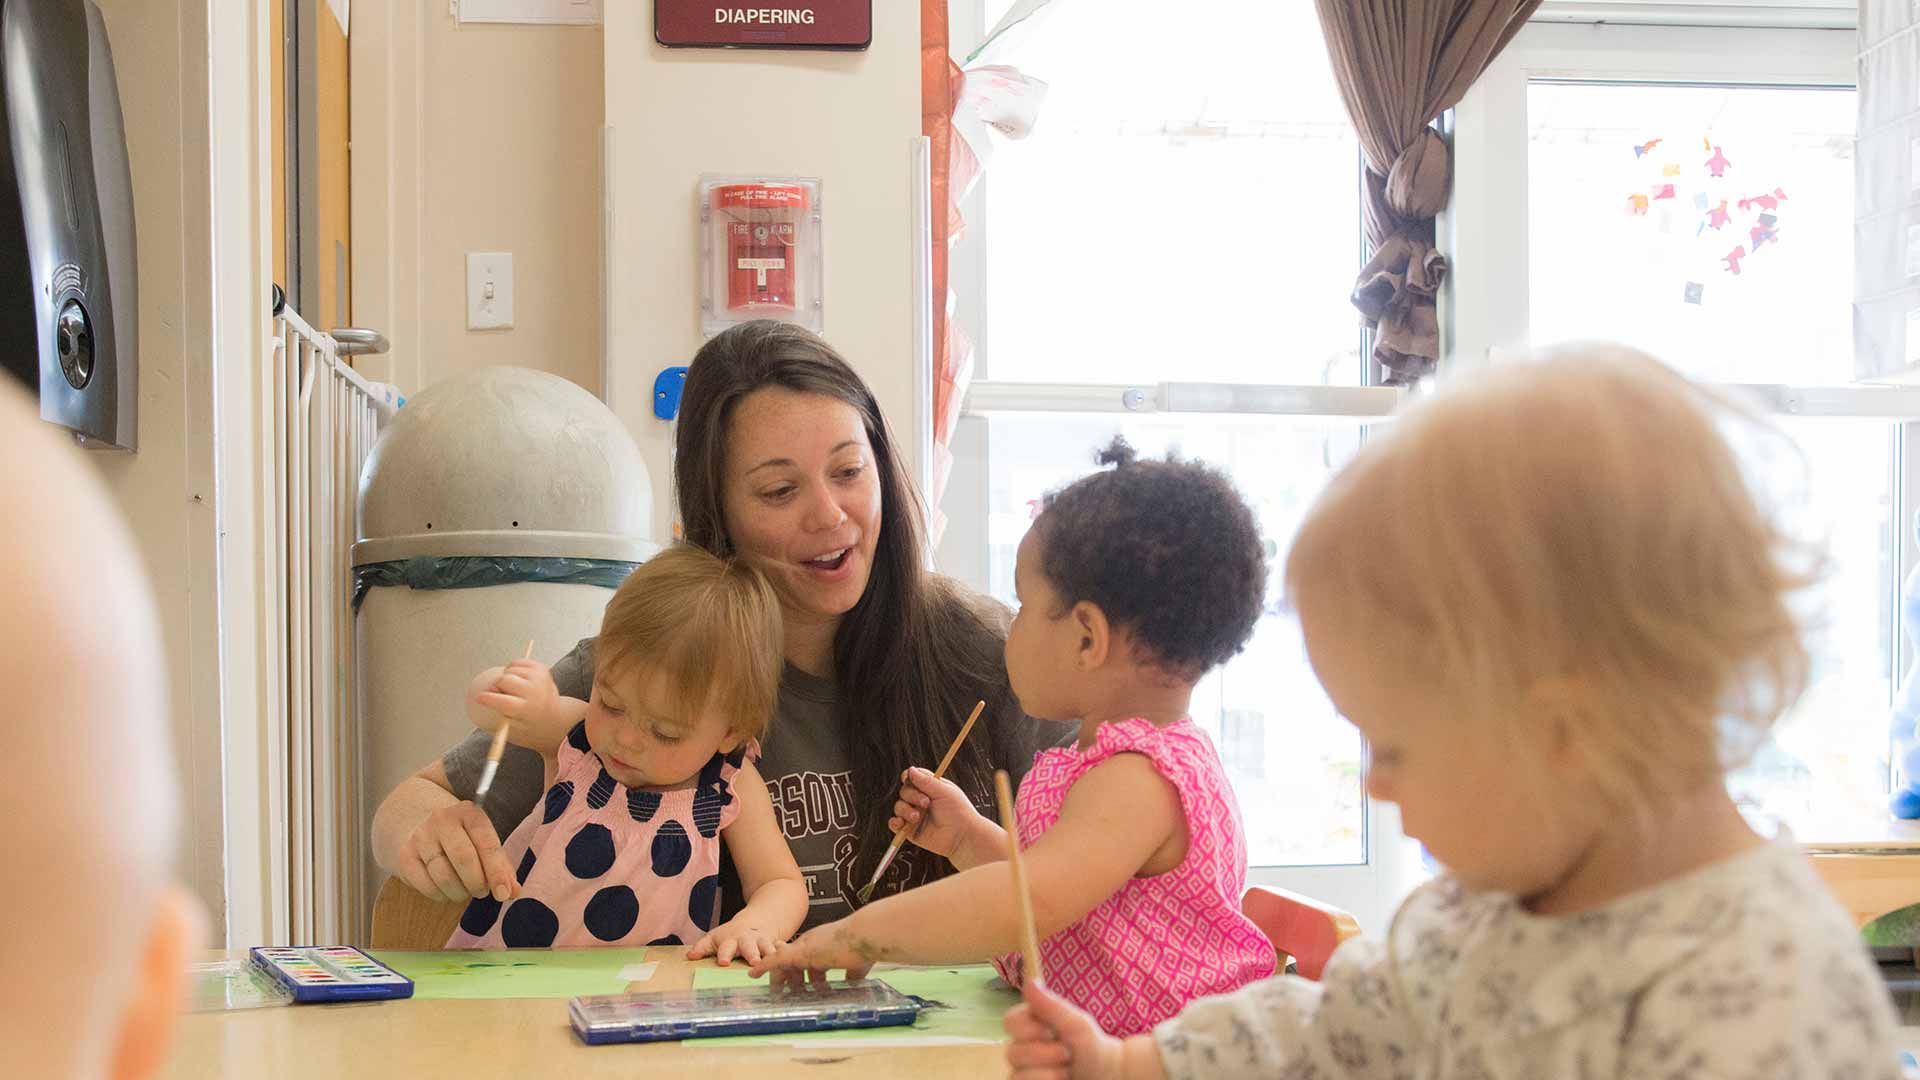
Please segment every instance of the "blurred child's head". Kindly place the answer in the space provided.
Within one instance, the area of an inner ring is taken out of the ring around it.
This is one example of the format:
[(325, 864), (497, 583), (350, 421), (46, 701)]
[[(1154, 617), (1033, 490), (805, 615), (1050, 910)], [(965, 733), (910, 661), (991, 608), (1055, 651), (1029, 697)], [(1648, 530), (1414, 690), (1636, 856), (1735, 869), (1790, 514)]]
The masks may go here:
[(1113, 672), (1167, 686), (1190, 688), (1206, 671), (1238, 653), (1251, 636), (1263, 602), (1267, 569), (1263, 543), (1252, 513), (1224, 475), (1199, 463), (1141, 459), (1118, 437), (1097, 459), (1115, 468), (1094, 473), (1049, 496), (1018, 550), (1015, 585), (1021, 605), (1007, 640), (1006, 665), (1014, 690), (1027, 714), (1054, 720), (1084, 716), (1083, 679)]
[(1334, 703), (1370, 741), (1369, 792), (1400, 805), (1404, 827), (1471, 886), (1528, 895), (1553, 883), (1581, 843), (1610, 821), (1648, 827), (1663, 807), (1717, 788), (1803, 688), (1809, 666), (1789, 597), (1812, 582), (1816, 559), (1781, 533), (1762, 512), (1716, 422), (1740, 423), (1771, 434), (1765, 422), (1628, 348), (1583, 344), (1468, 377), (1419, 403), (1365, 448), (1324, 493), (1303, 524), (1286, 563), (1286, 591), (1300, 614), (1310, 660)]
[(46, 1077), (140, 1077), (158, 1069), (182, 1001), (188, 955), (201, 933), (200, 914), (169, 872), (178, 834), (179, 800), (167, 717), (169, 700), (154, 604), (139, 556), (88, 461), (49, 425), (11, 380), (0, 379), (0, 507), (0, 591), (8, 612), (0, 624), (0, 682), (7, 690), (6, 716), (0, 723), (0, 757), (10, 768), (0, 791), (0, 846), (15, 877), (0, 897), (0, 1037), (7, 1075)]
[(691, 545), (676, 544), (643, 564), (624, 581), (607, 606), (594, 649), (596, 672), (586, 724), (589, 741), (615, 779), (630, 786), (667, 786), (697, 775), (715, 752), (727, 752), (763, 734), (774, 710), (783, 663), (783, 626), (777, 597), (763, 575), (742, 561), (724, 560)]

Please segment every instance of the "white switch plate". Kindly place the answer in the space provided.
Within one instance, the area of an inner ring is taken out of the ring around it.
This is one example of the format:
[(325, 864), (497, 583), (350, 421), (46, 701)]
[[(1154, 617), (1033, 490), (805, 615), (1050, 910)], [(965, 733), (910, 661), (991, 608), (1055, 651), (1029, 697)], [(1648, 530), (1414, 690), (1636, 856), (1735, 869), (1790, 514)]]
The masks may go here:
[(459, 23), (517, 23), (530, 24), (597, 25), (602, 22), (602, 0), (453, 0), (453, 8)]
[(513, 327), (513, 255), (509, 252), (479, 252), (467, 254), (467, 327), (471, 330), (503, 329)]

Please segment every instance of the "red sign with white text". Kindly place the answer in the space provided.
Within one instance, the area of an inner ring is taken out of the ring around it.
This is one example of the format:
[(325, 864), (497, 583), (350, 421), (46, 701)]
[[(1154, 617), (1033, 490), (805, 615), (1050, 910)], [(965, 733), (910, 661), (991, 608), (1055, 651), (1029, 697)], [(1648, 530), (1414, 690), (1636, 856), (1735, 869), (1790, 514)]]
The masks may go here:
[(872, 0), (654, 0), (656, 40), (662, 45), (680, 47), (811, 48), (866, 49), (872, 38)]

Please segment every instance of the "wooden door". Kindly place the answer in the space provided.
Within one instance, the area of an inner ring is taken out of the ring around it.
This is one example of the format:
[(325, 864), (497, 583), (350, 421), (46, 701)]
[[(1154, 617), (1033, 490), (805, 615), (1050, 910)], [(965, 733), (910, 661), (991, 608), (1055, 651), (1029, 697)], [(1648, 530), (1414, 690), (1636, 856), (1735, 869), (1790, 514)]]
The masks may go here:
[(273, 165), (273, 255), (275, 279), (296, 311), (317, 329), (328, 330), (352, 325), (351, 280), (348, 7), (342, 0), (270, 0), (273, 37), (281, 44), (272, 57)]
[(315, 171), (317, 182), (314, 246), (317, 260), (317, 307), (311, 317), (316, 326), (329, 329), (352, 326), (349, 178), (349, 83), (347, 6), (345, 0), (301, 0), (313, 8), (317, 31), (314, 38), (315, 103)]

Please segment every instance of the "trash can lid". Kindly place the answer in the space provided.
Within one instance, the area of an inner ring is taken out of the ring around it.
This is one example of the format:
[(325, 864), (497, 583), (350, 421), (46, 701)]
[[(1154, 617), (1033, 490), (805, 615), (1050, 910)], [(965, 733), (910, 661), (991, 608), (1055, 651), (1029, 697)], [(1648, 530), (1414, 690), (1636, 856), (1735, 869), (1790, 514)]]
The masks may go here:
[(351, 557), (355, 565), (428, 555), (508, 555), (643, 560), (659, 547), (648, 539), (652, 508), (651, 482), (640, 452), (624, 425), (597, 397), (562, 377), (519, 367), (489, 367), (443, 380), (412, 396), (378, 438), (362, 470), (359, 488), (359, 536)]

